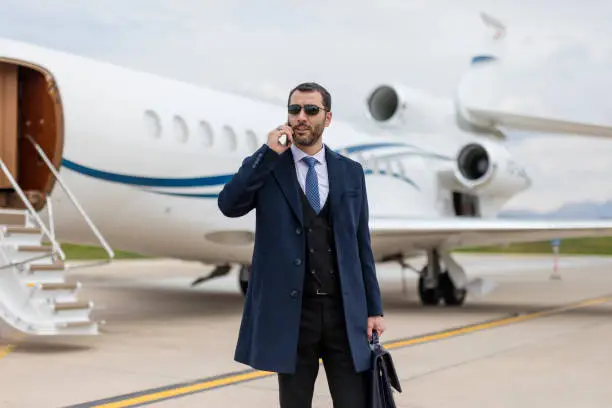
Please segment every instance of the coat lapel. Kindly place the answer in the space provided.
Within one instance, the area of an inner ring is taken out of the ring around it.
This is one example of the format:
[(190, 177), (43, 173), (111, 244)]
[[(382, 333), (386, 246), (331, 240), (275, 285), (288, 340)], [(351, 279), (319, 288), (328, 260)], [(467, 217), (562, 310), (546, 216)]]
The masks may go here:
[(344, 163), (336, 152), (325, 145), (325, 150), (328, 174), (329, 192), (328, 198), (330, 201), (330, 209), (333, 221), (335, 219), (334, 215), (338, 213), (342, 195), (345, 191), (346, 183), (343, 181), (346, 175), (344, 167)]
[(283, 153), (282, 153), (278, 163), (273, 172), (274, 175), (285, 197), (294, 213), (301, 225), (303, 225), (302, 208), (298, 190), (300, 187), (297, 180), (294, 160), (290, 149), (288, 149)]

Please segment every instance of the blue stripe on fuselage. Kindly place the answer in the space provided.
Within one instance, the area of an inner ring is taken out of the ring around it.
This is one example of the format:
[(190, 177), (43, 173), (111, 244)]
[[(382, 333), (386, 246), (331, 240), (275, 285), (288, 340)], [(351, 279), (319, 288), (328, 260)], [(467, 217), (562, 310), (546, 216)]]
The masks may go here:
[(338, 149), (338, 151), (346, 152), (348, 154), (364, 151), (372, 150), (381, 148), (390, 147), (409, 147), (416, 148), (413, 145), (404, 143), (396, 142), (387, 142), (383, 143), (376, 143), (359, 145), (351, 146), (343, 148)]
[(187, 198), (215, 198), (215, 199), (219, 197), (219, 193), (182, 193), (170, 192), (150, 190), (144, 190), (157, 194), (159, 194), (171, 196)]
[(190, 187), (217, 186), (226, 184), (234, 174), (208, 176), (204, 177), (178, 178), (158, 178), (138, 176), (134, 176), (93, 169), (76, 163), (67, 159), (63, 159), (63, 165), (69, 169), (88, 176), (112, 182), (143, 187)]
[[(94, 169), (75, 162), (68, 159), (63, 159), (62, 164), (64, 167), (84, 175), (110, 182), (147, 188), (155, 187), (178, 188), (209, 187), (222, 186), (231, 180), (234, 174), (226, 174), (209, 176), (193, 177), (165, 178), (138, 176), (117, 173)], [(414, 147), (404, 143), (373, 143), (360, 145), (350, 146), (340, 150), (349, 154), (361, 151), (373, 150), (388, 147)], [(147, 189), (146, 191), (169, 195), (185, 197), (213, 198), (219, 195), (216, 193), (179, 193), (151, 190)], [(404, 177), (398, 177), (403, 180), (418, 188), (412, 180)], [(366, 171), (366, 174), (371, 174), (371, 171)]]

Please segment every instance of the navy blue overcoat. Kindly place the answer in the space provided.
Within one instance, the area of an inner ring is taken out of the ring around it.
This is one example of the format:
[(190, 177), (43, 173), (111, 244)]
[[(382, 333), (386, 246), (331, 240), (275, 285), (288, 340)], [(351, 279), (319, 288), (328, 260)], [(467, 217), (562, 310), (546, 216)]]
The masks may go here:
[[(298, 182), (291, 149), (279, 154), (264, 144), (253, 154), (245, 159), (237, 172), (221, 191), (218, 200), (219, 209), (227, 217), (240, 217), (256, 209), (256, 227), (252, 267), (235, 354), (235, 360), (259, 370), (292, 374), (295, 369), (300, 322), (305, 260), (305, 239)], [(367, 317), (382, 315), (382, 303), (370, 241), (368, 221), (368, 206), (364, 173), (361, 164), (325, 147), (330, 188), (328, 197), (330, 205), (349, 344), (356, 371), (371, 369), (371, 351), (367, 334)]]

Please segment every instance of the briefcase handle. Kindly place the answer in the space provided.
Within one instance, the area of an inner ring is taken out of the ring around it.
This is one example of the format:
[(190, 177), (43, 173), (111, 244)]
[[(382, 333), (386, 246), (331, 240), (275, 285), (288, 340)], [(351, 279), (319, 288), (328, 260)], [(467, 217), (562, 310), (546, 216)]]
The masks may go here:
[(372, 335), (371, 344), (374, 349), (376, 349), (380, 348), (380, 342), (379, 337), (377, 331), (373, 330), (372, 333)]

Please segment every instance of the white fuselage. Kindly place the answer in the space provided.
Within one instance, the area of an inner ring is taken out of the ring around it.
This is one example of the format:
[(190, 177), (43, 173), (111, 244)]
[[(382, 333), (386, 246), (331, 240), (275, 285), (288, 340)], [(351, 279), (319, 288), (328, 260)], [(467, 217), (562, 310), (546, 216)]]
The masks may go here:
[[(255, 212), (238, 219), (225, 218), (217, 208), (217, 194), (245, 158), (266, 142), (268, 132), (286, 120), (286, 108), (230, 94), (219, 92), (92, 60), (9, 41), (1, 41), (0, 56), (4, 62), (26, 61), (44, 68), (53, 76), (61, 99), (64, 127), (61, 177), (113, 248), (153, 255), (198, 260), (209, 263), (235, 262), (249, 264)], [(324, 135), (324, 141), (330, 147), (362, 163), (366, 169), (370, 214), (427, 218), (453, 215), (452, 192), (441, 180), (440, 174), (455, 171), (455, 156), (418, 147), (418, 138), (407, 133), (382, 135), (367, 134), (334, 119)], [(54, 224), (59, 241), (98, 244), (96, 239), (61, 188), (56, 183), (51, 196)], [(456, 151), (464, 144), (450, 128), (443, 151)], [(522, 186), (494, 201), (496, 208), (487, 208), (488, 213), (493, 213), (512, 195), (521, 190)], [(47, 208), (41, 213), (47, 218)]]

